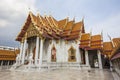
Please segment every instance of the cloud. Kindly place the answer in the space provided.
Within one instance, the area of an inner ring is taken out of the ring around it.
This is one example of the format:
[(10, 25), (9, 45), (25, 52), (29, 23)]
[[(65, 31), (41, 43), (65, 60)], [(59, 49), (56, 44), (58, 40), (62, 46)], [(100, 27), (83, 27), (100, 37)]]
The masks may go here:
[(35, 10), (36, 10), (35, 4), (35, 0), (2, 0), (2, 2), (0, 4), (0, 15), (1, 21), (10, 22), (11, 21), (15, 21), (19, 19), (20, 17), (21, 19), (21, 16), (27, 15), (29, 10), (28, 8), (32, 8), (30, 9), (34, 11)]
[(19, 45), (15, 43), (15, 38), (19, 32), (21, 28), (21, 27), (24, 23), (29, 11), (29, 7), (34, 13), (36, 10), (36, 5), (35, 7), (36, 1), (37, 0), (2, 0), (0, 3), (0, 45), (6, 45), (10, 46), (9, 45), (11, 46), (12, 44), (15, 45)]
[(10, 24), (7, 20), (1, 19), (0, 20), (0, 27), (4, 27)]
[(50, 14), (54, 16), (57, 20), (65, 18), (69, 16), (71, 20), (72, 18), (73, 20), (74, 16), (76, 17), (76, 21), (80, 21), (84, 15), (85, 23), (85, 30), (89, 33), (91, 28), (94, 35), (95, 34), (99, 34), (103, 29), (104, 34), (107, 35), (107, 33), (111, 35), (110, 36), (114, 37), (118, 37), (120, 35), (119, 33), (120, 27), (119, 29), (120, 21), (119, 23), (120, 15), (119, 9), (120, 9), (119, 1), (112, 0), (95, 0), (73, 0), (36, 0), (1, 0), (0, 5), (0, 45), (18, 45), (14, 40), (17, 35), (21, 29), (21, 28), (25, 21), (29, 11), (29, 7), (31, 11), (36, 14), (37, 10), (39, 10), (40, 14), (44, 14), (45, 12), (49, 15)]

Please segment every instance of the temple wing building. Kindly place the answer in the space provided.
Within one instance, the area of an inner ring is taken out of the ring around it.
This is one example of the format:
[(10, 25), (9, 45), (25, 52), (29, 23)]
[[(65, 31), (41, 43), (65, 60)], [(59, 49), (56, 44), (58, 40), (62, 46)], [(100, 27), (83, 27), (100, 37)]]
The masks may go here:
[(0, 46), (0, 66), (2, 67), (12, 65), (15, 63), (17, 54), (19, 54), (19, 49), (17, 48), (10, 47), (4, 46)]

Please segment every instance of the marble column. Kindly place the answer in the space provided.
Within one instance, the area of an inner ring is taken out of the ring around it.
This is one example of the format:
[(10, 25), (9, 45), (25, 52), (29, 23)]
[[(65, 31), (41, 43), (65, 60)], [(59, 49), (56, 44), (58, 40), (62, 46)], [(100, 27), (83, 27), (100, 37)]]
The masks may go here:
[(76, 61), (77, 63), (81, 63), (81, 54), (79, 50), (79, 47), (78, 46), (74, 48), (76, 48)]
[(25, 56), (26, 50), (27, 40), (25, 38), (24, 44), (22, 57), (22, 64), (24, 64)]
[(1, 62), (1, 66), (3, 66), (3, 59)]
[(98, 59), (99, 69), (103, 69), (102, 63), (102, 59), (100, 50), (97, 50)]
[(39, 61), (41, 67), (42, 64), (42, 60), (43, 54), (43, 39), (41, 39), (40, 44), (40, 53), (39, 57), (40, 63)]
[(110, 70), (113, 71), (113, 65), (111, 61), (110, 62)]
[(89, 66), (89, 59), (88, 50), (85, 50), (85, 56), (86, 66)]
[(20, 61), (22, 59), (23, 47), (23, 42), (21, 42), (20, 47), (20, 59), (19, 57)]
[(9, 64), (9, 60), (7, 64), (8, 66)]
[(36, 65), (38, 61), (38, 57), (39, 47), (39, 37), (37, 37), (36, 40), (36, 48), (35, 59), (35, 63)]

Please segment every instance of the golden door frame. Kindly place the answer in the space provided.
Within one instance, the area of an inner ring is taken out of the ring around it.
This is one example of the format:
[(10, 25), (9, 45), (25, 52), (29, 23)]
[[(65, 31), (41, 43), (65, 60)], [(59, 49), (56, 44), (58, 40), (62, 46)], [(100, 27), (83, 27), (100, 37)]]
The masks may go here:
[(53, 46), (51, 50), (51, 62), (56, 62), (56, 49), (54, 45)]
[(71, 46), (68, 51), (68, 62), (76, 62), (76, 49), (72, 46)]

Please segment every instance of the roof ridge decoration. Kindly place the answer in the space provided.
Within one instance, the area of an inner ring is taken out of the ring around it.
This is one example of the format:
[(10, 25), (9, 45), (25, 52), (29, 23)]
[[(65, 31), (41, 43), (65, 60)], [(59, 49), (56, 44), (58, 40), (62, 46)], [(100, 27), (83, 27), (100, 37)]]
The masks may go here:
[(73, 21), (73, 25), (72, 25), (70, 33), (71, 33), (73, 28), (75, 24), (75, 16), (72, 21)]
[(72, 24), (69, 34), (70, 35), (74, 26), (75, 22), (76, 21), (72, 20)]
[[(25, 21), (25, 22), (22, 27), (20, 32), (18, 34), (15, 40), (18, 40), (21, 32), (22, 32), (24, 28), (27, 23), (28, 19), (32, 17), (31, 16), (32, 12), (30, 10), (26, 20)], [(21, 40), (20, 39), (20, 41), (21, 41)]]
[[(58, 23), (56, 24), (54, 20), (56, 19), (53, 19), (53, 18), (50, 14), (50, 18), (51, 18), (54, 25), (58, 28)], [(58, 20), (56, 20), (56, 21), (57, 21)]]
[[(61, 31), (58, 27), (58, 21), (54, 19), (50, 14), (50, 17), (53, 23), (55, 30), (56, 28), (56, 33), (59, 34), (62, 30)], [(56, 24), (55, 22), (56, 21)]]
[(34, 16), (32, 12), (30, 10), (30, 14), (31, 20), (32, 21), (35, 26), (36, 24), (36, 23), (33, 18), (33, 16)]
[(50, 16), (46, 16), (46, 18), (51, 27), (51, 29), (57, 33), (58, 33), (56, 30), (56, 25), (55, 27), (53, 23), (52, 25), (52, 22), (50, 20)]
[(69, 21), (69, 17), (67, 17), (66, 20), (66, 22), (63, 28), (63, 31), (67, 25), (67, 24)]
[[(25, 36), (23, 36), (26, 32), (26, 31), (31, 24), (31, 26), (33, 25), (35, 29), (39, 32), (38, 34), (44, 37), (49, 38), (51, 37), (55, 39), (59, 39), (62, 38), (66, 40), (66, 38), (69, 40), (78, 39), (79, 35), (78, 32), (79, 34), (78, 29), (80, 28), (84, 28), (80, 26), (84, 24), (82, 23), (81, 25), (81, 22), (77, 22), (80, 24), (75, 23), (75, 18), (73, 18), (73, 19), (70, 23), (69, 18), (68, 16), (67, 18), (60, 21), (57, 21), (56, 18), (55, 20), (53, 16), (49, 15), (50, 16), (44, 15), (44, 17), (42, 17), (38, 12), (37, 15), (35, 15), (30, 11), (26, 20), (25, 24), (24, 24), (22, 29), (21, 30), (21, 31), (18, 35), (16, 39), (17, 41), (21, 41), (21, 39)], [(68, 35), (64, 37), (62, 37), (62, 34), (66, 33), (64, 34), (68, 33), (69, 32), (69, 35)], [(69, 31), (65, 31), (67, 30), (65, 29), (69, 29)], [(73, 25), (78, 24), (75, 26)], [(74, 28), (74, 30), (73, 29), (71, 28)], [(75, 31), (75, 33), (73, 32), (74, 31)]]
[(45, 26), (45, 25), (42, 19), (41, 20), (41, 16), (42, 15), (38, 14), (38, 18), (39, 18), (43, 26)]

